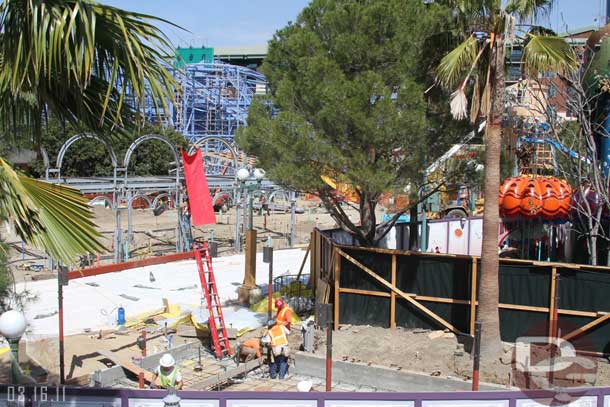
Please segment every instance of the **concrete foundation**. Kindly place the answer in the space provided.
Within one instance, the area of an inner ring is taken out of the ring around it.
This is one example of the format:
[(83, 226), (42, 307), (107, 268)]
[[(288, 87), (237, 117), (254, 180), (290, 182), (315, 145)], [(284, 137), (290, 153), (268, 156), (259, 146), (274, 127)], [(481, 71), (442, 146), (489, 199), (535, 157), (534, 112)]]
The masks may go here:
[[(379, 366), (371, 366), (361, 363), (353, 363), (334, 360), (332, 364), (332, 381), (355, 386), (368, 386), (382, 391), (403, 392), (426, 391), (466, 391), (471, 390), (472, 382), (449, 378), (435, 377), (416, 372), (411, 372)], [(295, 357), (295, 367), (293, 372), (297, 375), (325, 378), (325, 358), (304, 352), (296, 352)], [(503, 386), (480, 383), (479, 390), (506, 390)]]
[(244, 285), (238, 288), (238, 303), (248, 306), (258, 303), (263, 297), (262, 289), (258, 286), (251, 287)]
[[(198, 345), (197, 343), (189, 343), (184, 345), (178, 346), (169, 351), (163, 352), (148, 356), (142, 359), (140, 366), (144, 369), (152, 371), (157, 367), (160, 359), (165, 353), (171, 353), (174, 359), (178, 362), (191, 357), (196, 353)], [(94, 372), (91, 376), (91, 382), (94, 387), (111, 387), (126, 378), (125, 372), (121, 366), (114, 366), (107, 369)]]

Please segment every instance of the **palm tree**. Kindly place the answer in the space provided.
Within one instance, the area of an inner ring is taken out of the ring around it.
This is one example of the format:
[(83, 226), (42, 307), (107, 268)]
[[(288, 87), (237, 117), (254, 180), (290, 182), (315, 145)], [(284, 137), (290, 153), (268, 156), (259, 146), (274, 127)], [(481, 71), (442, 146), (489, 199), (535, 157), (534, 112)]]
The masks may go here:
[[(501, 128), (505, 102), (504, 47), (513, 34), (516, 21), (534, 20), (551, 6), (551, 0), (454, 0), (452, 4), (470, 33), (465, 40), (442, 59), (437, 70), (438, 82), (453, 91), (451, 98), (451, 110), (455, 119), (462, 120), (468, 116), (468, 105), (466, 92), (471, 90), (470, 118), (473, 122), (482, 117), (487, 121), (484, 141), (486, 154), (484, 188), (485, 200), (483, 222), (483, 240), (481, 260), (481, 276), (478, 317), (482, 324), (481, 354), (485, 360), (490, 360), (499, 353), (501, 347), (498, 306), (499, 295), (498, 280), (499, 267), (497, 241), (499, 222), (499, 210), (496, 198), (500, 182), (500, 161), (502, 134)], [(570, 70), (576, 68), (577, 62), (571, 47), (560, 37), (529, 32), (523, 55), (523, 66), (529, 75), (536, 75), (540, 72)]]
[[(96, 3), (92, 0), (4, 0), (0, 7), (0, 141), (23, 145), (25, 140), (39, 148), (45, 121), (49, 114), (64, 120), (81, 123), (93, 130), (107, 135), (130, 130), (143, 122), (142, 108), (148, 96), (159, 109), (166, 107), (167, 99), (172, 99), (177, 85), (165, 65), (172, 63), (173, 52), (168, 39), (154, 24), (168, 21)], [(0, 219), (11, 220), (22, 238), (45, 250), (56, 259), (72, 263), (78, 254), (103, 251), (91, 214), (83, 197), (77, 191), (28, 178), (17, 172), (0, 157)]]

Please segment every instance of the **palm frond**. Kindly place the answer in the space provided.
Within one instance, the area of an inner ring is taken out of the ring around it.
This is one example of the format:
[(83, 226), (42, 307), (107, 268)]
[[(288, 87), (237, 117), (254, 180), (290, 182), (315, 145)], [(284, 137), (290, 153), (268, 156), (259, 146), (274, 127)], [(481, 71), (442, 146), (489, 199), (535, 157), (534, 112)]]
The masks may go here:
[(479, 116), (480, 108), (480, 91), (479, 78), (475, 78), (475, 82), (472, 95), (470, 113), (470, 119), (471, 123), (475, 123)]
[(439, 64), (437, 72), (437, 79), (441, 84), (447, 88), (453, 88), (460, 82), (464, 80), (467, 75), (468, 71), (477, 60), (478, 50), (478, 44), (477, 40), (474, 36), (470, 36), (443, 58)]
[(506, 4), (505, 9), (507, 13), (514, 14), (523, 19), (531, 19), (534, 21), (542, 16), (548, 15), (551, 10), (553, 0), (509, 0)]
[[(134, 119), (142, 119), (140, 113), (148, 97), (159, 109), (167, 107), (167, 102), (173, 98), (178, 87), (167, 67), (173, 60), (173, 49), (168, 38), (156, 27), (157, 23), (172, 24), (165, 20), (108, 6), (89, 0), (55, 0), (43, 1), (6, 0), (0, 4), (0, 94), (7, 93), (13, 97), (20, 92), (30, 92), (38, 98), (37, 109), (33, 112), (39, 114), (46, 105), (63, 106), (65, 100), (78, 93), (84, 93), (95, 83), (96, 101), (102, 108), (93, 113), (90, 109), (69, 109), (68, 118), (96, 124), (96, 128), (108, 130), (114, 125), (131, 126), (140, 122), (134, 120), (122, 122), (123, 112)], [(128, 92), (130, 98), (129, 103), (115, 103), (118, 99), (125, 100)], [(5, 117), (3, 122), (11, 121), (12, 117)]]
[(488, 82), (484, 89), (482, 94), (481, 99), (480, 111), (482, 115), (486, 116), (489, 114), (491, 107), (491, 86)]
[(523, 60), (526, 70), (532, 75), (548, 71), (556, 71), (561, 72), (572, 71), (576, 69), (578, 65), (575, 53), (572, 48), (562, 37), (542, 35), (529, 34), (530, 38), (524, 49)]
[(16, 231), (22, 239), (47, 252), (54, 258), (68, 264), (74, 263), (78, 255), (106, 251), (99, 241), (100, 235), (92, 221), (92, 214), (85, 199), (78, 190), (33, 179), (20, 174), (11, 167), (7, 162), (0, 157), (0, 216), (13, 222)]
[(460, 88), (451, 94), (450, 109), (452, 116), (457, 120), (464, 120), (467, 116), (467, 109), (468, 105), (467, 98), (463, 89)]

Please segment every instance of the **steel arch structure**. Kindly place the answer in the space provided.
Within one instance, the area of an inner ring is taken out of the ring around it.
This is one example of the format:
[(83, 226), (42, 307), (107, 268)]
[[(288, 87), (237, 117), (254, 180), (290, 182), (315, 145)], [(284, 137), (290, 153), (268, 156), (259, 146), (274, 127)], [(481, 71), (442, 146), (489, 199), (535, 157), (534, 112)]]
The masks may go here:
[(45, 166), (45, 176), (48, 181), (51, 173), (55, 174), (57, 180), (61, 180), (61, 167), (65, 156), (70, 146), (82, 139), (92, 139), (101, 143), (107, 151), (110, 157), (113, 170), (113, 174), (115, 177), (118, 166), (118, 162), (116, 154), (113, 148), (101, 137), (93, 133), (81, 133), (72, 136), (64, 142), (58, 153), (56, 161), (55, 168), (50, 168), (50, 162), (47, 153), (43, 148), (42, 153)]
[(243, 161), (243, 153), (241, 158), (236, 146), (231, 141), (225, 138), (214, 136), (207, 136), (199, 139), (192, 144), (189, 149), (189, 154), (194, 154), (197, 149), (201, 149), (203, 158), (204, 166), (206, 174), (234, 179), (238, 169), (246, 165)]
[[(185, 236), (184, 230), (186, 226), (180, 212), (180, 207), (183, 197), (181, 162), (177, 147), (164, 137), (157, 134), (150, 134), (144, 135), (135, 140), (128, 148), (121, 162), (112, 147), (96, 134), (91, 133), (75, 134), (66, 140), (59, 150), (56, 163), (56, 168), (52, 168), (45, 150), (43, 157), (45, 167), (45, 181), (75, 187), (83, 193), (94, 193), (103, 194), (91, 200), (90, 204), (102, 201), (109, 203), (115, 215), (114, 248), (114, 261), (119, 262), (129, 255), (129, 245), (133, 240), (132, 203), (139, 198), (145, 199), (150, 207), (154, 208), (162, 197), (172, 201), (174, 207), (178, 209), (179, 213), (176, 229), (176, 251), (180, 252), (189, 248), (189, 243)], [(83, 178), (61, 176), (61, 169), (63, 160), (71, 145), (84, 138), (94, 139), (102, 143), (110, 155), (112, 171), (112, 176)], [(132, 155), (139, 145), (150, 140), (157, 140), (166, 144), (176, 166), (169, 176), (154, 176), (144, 177), (130, 176), (128, 170)], [(126, 210), (128, 219), (127, 234), (127, 239), (123, 236), (122, 215)], [(161, 193), (153, 200), (147, 195)]]

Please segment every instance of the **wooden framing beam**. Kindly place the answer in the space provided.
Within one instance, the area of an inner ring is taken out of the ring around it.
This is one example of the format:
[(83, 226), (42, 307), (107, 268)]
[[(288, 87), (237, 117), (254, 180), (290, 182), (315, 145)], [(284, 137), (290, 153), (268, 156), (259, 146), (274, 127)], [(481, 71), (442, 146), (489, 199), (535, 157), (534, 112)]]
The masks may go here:
[(381, 297), (390, 298), (391, 294), (383, 292), (378, 291), (364, 290), (360, 289), (340, 288), (339, 291), (341, 293), (364, 295)]
[[(419, 301), (445, 303), (463, 305), (472, 305), (470, 300), (464, 300), (440, 297), (426, 296), (421, 296), (416, 294), (406, 293), (405, 294), (414, 299)], [(547, 307), (541, 307), (512, 304), (499, 303), (499, 309), (507, 309), (548, 313), (550, 309)], [(605, 312), (599, 312), (581, 311), (562, 309), (557, 309), (558, 314), (595, 318), (608, 314)], [(364, 290), (345, 288), (340, 288), (340, 292), (344, 293), (375, 296), (382, 297), (391, 298), (391, 294), (379, 291)], [(478, 306), (478, 301), (474, 304)]]
[(513, 304), (506, 304), (502, 303), (497, 306), (502, 309), (520, 310), (525, 311), (542, 312), (546, 313), (549, 312), (549, 308), (545, 307), (530, 306)]
[(556, 278), (557, 272), (556, 267), (553, 266), (551, 274), (550, 297), (549, 304), (549, 330), (548, 334), (549, 338), (554, 337), (556, 331), (555, 327), (557, 323), (555, 319), (555, 313), (556, 291)]
[(563, 336), (563, 340), (569, 340), (591, 329), (592, 328), (601, 324), (610, 318), (610, 313), (604, 315), (573, 331)]
[[(412, 297), (396, 287), (392, 287), (392, 284), (387, 282), (387, 281), (379, 276), (371, 270), (337, 247), (335, 247), (335, 252), (361, 269), (369, 275), (388, 288), (393, 291), (428, 316), (456, 334), (460, 333), (459, 329), (458, 329), (448, 322), (427, 308), (417, 301)], [(338, 323), (336, 325), (338, 328)]]
[[(306, 252), (300, 267), (297, 277), (297, 281), (300, 281), (300, 278), (302, 274), (305, 264), (310, 253), (311, 245), (311, 241), (310, 243), (307, 247)], [(310, 274), (310, 279), (312, 276), (310, 272)]]
[(422, 296), (414, 294), (408, 294), (411, 296), (415, 299), (421, 301), (444, 303), (464, 305), (470, 305), (470, 301), (468, 300), (464, 300), (448, 298), (428, 296)]
[(470, 335), (474, 337), (475, 330), (476, 312), (477, 300), (476, 302), (477, 292), (477, 259), (473, 258), (472, 260), (471, 275), (471, 289), (470, 312)]
[(390, 328), (395, 330), (396, 326), (396, 294), (394, 290), (396, 289), (396, 282), (397, 260), (396, 255), (392, 255), (391, 276), (391, 280), (392, 290), (390, 296)]

